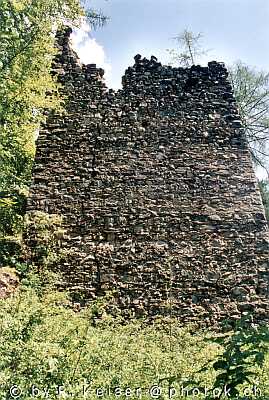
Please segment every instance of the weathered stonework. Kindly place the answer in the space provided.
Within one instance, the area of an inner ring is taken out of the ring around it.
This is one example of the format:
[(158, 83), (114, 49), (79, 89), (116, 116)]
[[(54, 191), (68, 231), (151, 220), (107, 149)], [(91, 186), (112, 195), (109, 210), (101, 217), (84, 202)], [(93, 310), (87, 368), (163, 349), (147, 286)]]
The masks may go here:
[(89, 300), (113, 288), (120, 307), (143, 314), (146, 310), (150, 315), (169, 312), (169, 307), (183, 322), (202, 320), (209, 324), (227, 317), (236, 318), (243, 312), (250, 311), (259, 319), (268, 319), (268, 265), (269, 241), (268, 230), (247, 143), (224, 65), (216, 62), (208, 63), (208, 67), (194, 66), (188, 69), (163, 66), (153, 57), (149, 60), (136, 56), (134, 66), (127, 69), (123, 79), (123, 89), (116, 92), (107, 89), (102, 79), (103, 71), (94, 65), (82, 65), (69, 45), (70, 29), (58, 37), (61, 50), (53, 68), (63, 86), (63, 92), (67, 97), (65, 115), (50, 114), (39, 135), (28, 208), (28, 214), (37, 210), (52, 214), (62, 214), (67, 232), (62, 239), (62, 246), (70, 251), (69, 257), (54, 267), (62, 271), (66, 286), (71, 291), (83, 291)]

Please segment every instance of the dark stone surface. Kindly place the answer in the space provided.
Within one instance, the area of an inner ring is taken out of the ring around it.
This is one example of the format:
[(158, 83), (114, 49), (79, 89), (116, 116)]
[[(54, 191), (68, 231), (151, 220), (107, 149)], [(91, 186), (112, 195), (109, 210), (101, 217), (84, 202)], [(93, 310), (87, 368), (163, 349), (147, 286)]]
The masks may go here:
[(137, 54), (134, 66), (128, 68), (122, 80), (124, 88), (116, 92), (107, 89), (102, 79), (103, 71), (94, 65), (81, 65), (75, 53), (69, 46), (70, 31), (57, 36), (61, 51), (55, 62), (54, 70), (63, 86), (62, 92), (67, 96), (65, 115), (50, 114), (39, 135), (30, 196), (28, 203), (28, 213), (38, 210), (51, 214), (62, 214), (67, 231), (61, 245), (70, 251), (69, 259), (54, 266), (63, 272), (64, 279), (63, 286), (74, 292), (82, 290), (89, 300), (111, 289), (115, 290), (115, 298), (122, 308), (143, 314), (169, 313), (169, 307), (183, 322), (200, 321), (210, 324), (225, 318), (238, 318), (243, 311), (251, 310), (257, 319), (264, 319), (268, 314), (268, 230), (247, 143), (227, 76), (227, 71), (222, 63), (210, 62), (207, 67), (194, 66), (189, 69), (162, 66), (154, 56), (149, 61)]

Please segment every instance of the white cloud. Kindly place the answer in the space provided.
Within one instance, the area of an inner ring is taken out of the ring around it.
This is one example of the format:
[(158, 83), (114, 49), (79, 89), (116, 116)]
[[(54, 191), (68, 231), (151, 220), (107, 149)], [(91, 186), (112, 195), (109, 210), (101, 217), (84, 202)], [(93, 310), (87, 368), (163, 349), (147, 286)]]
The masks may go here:
[(106, 80), (110, 77), (111, 73), (112, 66), (107, 60), (105, 52), (103, 46), (98, 43), (95, 38), (92, 38), (90, 34), (92, 28), (85, 21), (79, 29), (74, 29), (72, 34), (71, 39), (74, 49), (77, 53), (82, 63), (87, 64), (92, 64), (90, 63), (96, 64), (98, 68), (103, 68), (105, 71), (105, 78)]

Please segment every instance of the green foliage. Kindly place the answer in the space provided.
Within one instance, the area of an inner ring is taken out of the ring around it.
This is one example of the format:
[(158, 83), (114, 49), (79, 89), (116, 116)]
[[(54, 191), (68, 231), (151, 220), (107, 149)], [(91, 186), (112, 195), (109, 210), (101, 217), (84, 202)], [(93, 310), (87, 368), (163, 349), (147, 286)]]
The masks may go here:
[[(54, 214), (49, 214), (39, 211), (36, 212), (27, 214), (25, 218), (25, 236), (27, 240), (25, 251), (27, 260), (29, 260), (35, 265), (39, 266), (39, 271), (43, 270), (48, 268), (61, 259), (66, 255), (61, 247), (61, 241), (63, 238), (66, 231), (63, 227), (62, 216)], [(27, 244), (31, 244), (28, 248)]]
[[(49, 273), (45, 276), (28, 271), (22, 280), (20, 289), (10, 299), (0, 300), (0, 398), (11, 399), (10, 390), (21, 392), (21, 398), (28, 400), (34, 394), (45, 398), (45, 391), (51, 393), (49, 398), (57, 399), (59, 391), (69, 393), (78, 400), (85, 398), (98, 398), (97, 394), (106, 399), (128, 398), (131, 389), (134, 398), (147, 399), (153, 398), (164, 399), (175, 398), (179, 399), (190, 398), (205, 399), (205, 392), (208, 399), (225, 397), (211, 397), (212, 392), (220, 394), (219, 389), (223, 387), (234, 389), (233, 394), (230, 398), (235, 399), (236, 390), (245, 388), (244, 383), (251, 389), (256, 385), (261, 396), (248, 395), (248, 399), (267, 399), (269, 394), (268, 379), (269, 366), (267, 354), (268, 328), (241, 325), (232, 333), (224, 335), (198, 330), (194, 327), (182, 328), (175, 319), (160, 317), (150, 324), (146, 321), (134, 319), (126, 321), (119, 310), (114, 310), (114, 317), (107, 312), (113, 299), (113, 295), (98, 299), (79, 311), (66, 294), (55, 291), (55, 275)], [(44, 228), (48, 224), (44, 220)]]
[(35, 152), (35, 141), (40, 123), (44, 120), (44, 110), (61, 109), (61, 102), (55, 77), (50, 74), (51, 65), (55, 52), (54, 42), (56, 29), (60, 28), (63, 24), (79, 26), (83, 17), (96, 27), (105, 23), (106, 18), (93, 10), (85, 11), (81, 6), (79, 0), (1, 0), (0, 15), (1, 24), (0, 29), (0, 236), (15, 234), (21, 230), (25, 203), (25, 196), (30, 178), (33, 159)]
[(0, 222), (1, 220), (0, 227), (0, 237), (1, 233), (5, 232), (5, 235), (15, 235), (21, 232), (23, 225), (23, 216), (25, 211), (26, 201), (26, 196), (23, 190), (17, 190), (13, 189), (13, 191), (5, 191), (0, 194)]
[(240, 61), (238, 61), (229, 68), (229, 73), (235, 96), (238, 106), (240, 114), (245, 130), (246, 135), (249, 143), (253, 159), (255, 163), (267, 169), (268, 155), (267, 146), (268, 148), (269, 130), (269, 73), (259, 71), (244, 64)]
[(54, 44), (54, 35), (55, 27), (61, 25), (63, 21), (77, 22), (83, 13), (78, 0), (37, 0), (33, 1), (25, 0), (2, 0), (0, 15), (1, 20), (0, 35), (0, 184), (1, 201), (0, 206), (1, 221), (0, 226), (0, 235), (15, 233), (21, 229), (22, 216), (24, 211), (23, 207), (26, 189), (30, 176), (32, 162), (35, 150), (34, 141), (40, 123), (43, 118), (42, 110), (59, 107), (60, 102), (55, 81), (50, 74), (50, 65), (55, 53)]
[(261, 195), (263, 204), (264, 206), (267, 223), (269, 220), (269, 193), (268, 180), (261, 180), (258, 182)]
[[(68, 300), (64, 294), (48, 292), (39, 298), (33, 289), (24, 287), (14, 298), (0, 302), (0, 354), (0, 398), (7, 398), (11, 385), (18, 385), (24, 394), (23, 399), (30, 399), (30, 392), (33, 387), (50, 389), (52, 398), (56, 398), (57, 389), (62, 385), (66, 391), (72, 391), (76, 399), (83, 399), (83, 390), (87, 388), (88, 398), (93, 398), (97, 388), (114, 391), (119, 387), (123, 389), (141, 387), (144, 392), (158, 382), (159, 378), (170, 371), (175, 372), (180, 369), (183, 375), (189, 375), (189, 358), (197, 368), (206, 355), (206, 351), (210, 354), (214, 353), (214, 345), (205, 346), (199, 335), (192, 337), (188, 331), (180, 328), (174, 322), (174, 336), (175, 354), (172, 365), (169, 349), (169, 334), (160, 324), (144, 327), (137, 320), (125, 325), (109, 318), (103, 311), (102, 305), (95, 304), (79, 313), (73, 311)], [(119, 397), (112, 394), (103, 397), (114, 399)], [(140, 398), (149, 398), (148, 393)]]
[(19, 237), (13, 237), (15, 236), (10, 237), (6, 236), (8, 237), (2, 238), (0, 240), (0, 263), (1, 267), (4, 266), (9, 266), (16, 267), (16, 264), (21, 254), (21, 238)]
[(214, 359), (207, 363), (207, 365), (199, 372), (208, 370), (213, 367), (217, 374), (212, 389), (209, 391), (212, 393), (205, 398), (211, 400), (215, 398), (219, 399), (223, 399), (229, 396), (233, 398), (243, 399), (247, 398), (242, 394), (242, 388), (248, 386), (248, 398), (255, 398), (255, 388), (257, 385), (257, 374), (255, 367), (262, 368), (265, 361), (265, 357), (269, 349), (269, 330), (268, 326), (262, 326), (258, 327), (253, 325), (248, 322), (248, 317), (243, 317), (238, 323), (233, 333), (229, 333), (218, 337), (209, 339), (215, 343), (222, 345), (223, 351)]
[[(189, 392), (189, 398), (204, 399), (205, 388), (213, 388), (228, 382), (244, 382), (241, 377), (243, 373), (252, 383), (254, 376), (249, 373), (250, 369), (258, 379), (257, 384), (265, 397), (255, 397), (265, 399), (269, 395), (267, 382), (268, 360), (264, 361), (265, 350), (263, 344), (268, 332), (253, 328), (249, 331), (241, 330), (225, 337), (217, 337), (211, 333), (199, 331), (193, 332), (180, 326), (177, 321), (160, 319), (149, 325), (135, 319), (125, 324), (120, 317), (112, 318), (107, 314), (104, 302), (100, 300), (79, 312), (74, 311), (68, 297), (63, 293), (57, 293), (53, 288), (36, 292), (33, 275), (16, 295), (7, 300), (0, 300), (0, 398), (9, 399), (10, 387), (16, 385), (23, 393), (22, 399), (30, 399), (33, 392), (48, 390), (52, 399), (56, 399), (58, 390), (72, 393), (77, 400), (83, 399), (83, 391), (87, 393), (88, 398), (96, 398), (97, 391), (104, 393), (103, 398), (112, 399), (129, 397), (117, 395), (120, 391), (124, 392), (131, 388), (133, 394), (136, 388), (141, 388), (141, 399), (157, 398), (162, 399), (174, 398), (183, 399)], [(197, 384), (187, 384), (192, 379), (199, 378), (201, 394), (192, 396), (197, 390)], [(148, 391), (153, 388), (162, 391), (158, 397), (152, 397)], [(212, 341), (204, 341), (205, 336), (210, 336)], [(206, 362), (208, 368), (202, 368)]]

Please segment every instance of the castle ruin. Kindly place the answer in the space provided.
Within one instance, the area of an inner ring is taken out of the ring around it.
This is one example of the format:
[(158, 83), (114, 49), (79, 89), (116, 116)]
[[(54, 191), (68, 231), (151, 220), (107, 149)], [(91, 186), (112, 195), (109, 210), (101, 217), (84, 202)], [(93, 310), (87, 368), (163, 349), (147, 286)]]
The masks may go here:
[(134, 66), (127, 69), (123, 78), (121, 91), (108, 90), (102, 78), (104, 71), (93, 65), (81, 65), (76, 54), (69, 45), (70, 28), (58, 35), (59, 52), (53, 67), (66, 97), (66, 110), (64, 114), (50, 113), (39, 134), (27, 213), (41, 212), (62, 215), (66, 232), (61, 245), (70, 251), (70, 257), (54, 266), (63, 276), (62, 286), (72, 292), (82, 291), (89, 300), (110, 291), (121, 308), (139, 315), (166, 315), (169, 310), (183, 322), (203, 321), (208, 324), (228, 318), (238, 318), (241, 314), (249, 311), (262, 321), (268, 317), (268, 294), (269, 272), (268, 268), (269, 240), (268, 229), (247, 143), (225, 67), (222, 63), (210, 62), (207, 67), (176, 68), (162, 66), (154, 56), (149, 60), (136, 55)]

